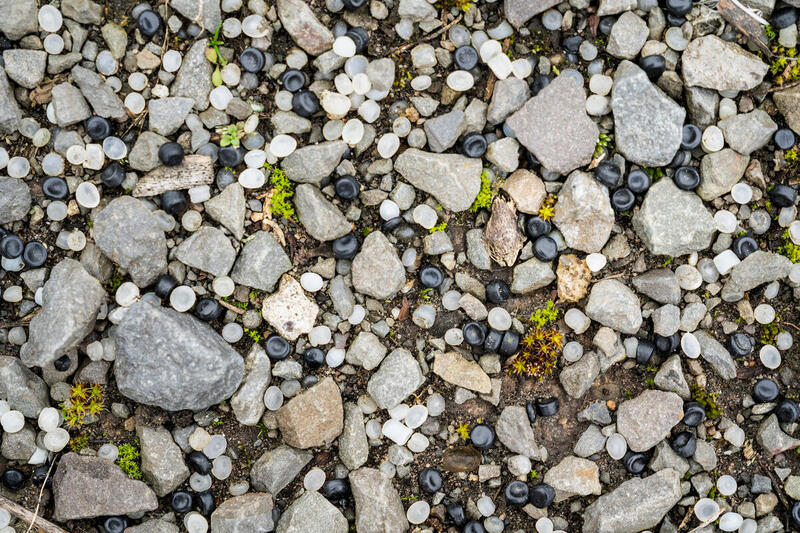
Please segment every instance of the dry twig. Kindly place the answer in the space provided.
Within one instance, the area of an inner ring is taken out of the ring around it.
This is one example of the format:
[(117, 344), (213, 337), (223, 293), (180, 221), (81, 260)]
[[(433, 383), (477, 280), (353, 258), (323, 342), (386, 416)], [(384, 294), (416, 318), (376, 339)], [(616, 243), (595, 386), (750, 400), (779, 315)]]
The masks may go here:
[(387, 55), (388, 56), (401, 53), (408, 49), (421, 43), (426, 42), (435, 38), (447, 31), (451, 27), (461, 21), (463, 17), (463, 13), (462, 13), (452, 21), (436, 31), (416, 41), (404, 44), (391, 50)]

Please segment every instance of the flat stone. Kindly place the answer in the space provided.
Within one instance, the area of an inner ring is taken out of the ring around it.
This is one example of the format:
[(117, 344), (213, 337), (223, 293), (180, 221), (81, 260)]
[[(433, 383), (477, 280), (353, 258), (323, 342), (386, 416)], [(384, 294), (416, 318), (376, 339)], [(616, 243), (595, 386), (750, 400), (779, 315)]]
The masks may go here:
[(772, 140), (772, 136), (778, 128), (776, 124), (767, 113), (759, 108), (749, 113), (738, 114), (720, 121), (716, 124), (723, 132), (727, 144), (737, 152), (747, 155), (763, 147)]
[(271, 362), (264, 349), (260, 344), (254, 343), (244, 360), (244, 376), (238, 389), (231, 398), (230, 404), (236, 418), (241, 424), (253, 426), (259, 423), (266, 407), (263, 400), (265, 392), (271, 381)]
[(280, 493), (282, 489), (289, 485), (311, 460), (313, 456), (310, 452), (293, 448), (286, 445), (281, 445), (263, 453), (253, 465), (250, 471), (250, 478), (253, 488), (259, 491), (264, 491), (276, 496)]
[(329, 444), (341, 434), (343, 427), (343, 409), (341, 395), (339, 388), (332, 378), (328, 377), (293, 398), (277, 411), (276, 416), (283, 440), (288, 444), (297, 448), (305, 449)]
[(788, 275), (792, 267), (791, 261), (786, 257), (775, 253), (759, 250), (748, 256), (733, 268), (723, 290), (723, 294), (727, 292), (747, 292), (763, 284), (782, 279)]
[(348, 474), (355, 504), (355, 525), (357, 533), (405, 533), (408, 529), (408, 523), (405, 512), (397, 490), (393, 486), (391, 480), (381, 471), (376, 469), (363, 467)]
[(379, 338), (373, 333), (366, 331), (360, 331), (346, 352), (346, 361), (351, 364), (362, 367), (366, 370), (372, 370), (378, 367), (385, 356), (387, 352), (387, 348), (381, 343)]
[(681, 290), (676, 276), (673, 271), (667, 268), (656, 268), (648, 271), (632, 279), (632, 283), (636, 290), (659, 303), (678, 305), (681, 300)]
[(630, 449), (636, 452), (643, 452), (648, 450), (664, 439), (669, 433), (672, 428), (680, 422), (683, 416), (683, 401), (676, 393), (651, 390), (646, 390), (638, 396), (619, 404), (617, 415), (617, 430), (626, 440)]
[(95, 3), (90, 0), (64, 0), (61, 5), (61, 9), (64, 16), (83, 24), (92, 24), (96, 25), (103, 21), (103, 7), (99, 4)]
[(450, 352), (442, 353), (440, 352), (435, 354), (433, 366), (433, 372), (445, 381), (450, 384), (483, 394), (487, 394), (491, 392), (491, 384), (489, 376), (485, 373), (478, 363), (474, 361), (469, 361), (456, 352)]
[(496, 436), (504, 446), (514, 453), (525, 456), (535, 461), (547, 461), (547, 450), (536, 444), (532, 427), (526, 413), (525, 406), (507, 406), (502, 412), (495, 425)]
[(727, 349), (706, 331), (698, 330), (693, 333), (701, 345), (701, 356), (705, 361), (709, 363), (717, 374), (724, 379), (728, 380), (736, 378), (736, 364)]
[(717, 457), (713, 445), (704, 440), (697, 440), (696, 449), (693, 458), (705, 471), (713, 471), (717, 465)]
[(397, 254), (397, 250), (381, 231), (372, 231), (363, 241), (361, 249), (355, 257), (351, 266), (352, 280), (355, 290), (366, 295), (383, 300), (392, 298), (402, 288), (406, 281), (405, 270)]
[(141, 300), (130, 307), (111, 335), (116, 344), (116, 357), (114, 369), (119, 390), (124, 396), (140, 403), (157, 406), (169, 411), (201, 410), (230, 398), (243, 378), (244, 366), (241, 356), (213, 329), (190, 314), (182, 313)]
[(6, 224), (24, 219), (28, 214), (31, 204), (31, 196), (29, 187), (24, 180), (16, 178), (0, 178), (0, 224)]
[(158, 155), (158, 151), (161, 145), (162, 145), (170, 140), (151, 131), (143, 131), (138, 137), (129, 153), (129, 165), (135, 170), (146, 172), (153, 170), (161, 165)]
[(586, 315), (593, 320), (620, 332), (635, 335), (642, 323), (641, 306), (638, 298), (632, 290), (622, 283), (614, 279), (609, 279), (593, 284), (585, 310)]
[(194, 99), (183, 97), (168, 97), (166, 98), (150, 99), (148, 102), (148, 110), (149, 126), (151, 130), (161, 135), (169, 136), (175, 133), (183, 124), (188, 114), (192, 109), (194, 105)]
[(49, 388), (41, 378), (24, 365), (20, 358), (9, 356), (0, 356), (0, 396), (6, 400), (11, 409), (20, 411), (27, 418), (36, 418), (41, 410), (50, 405)]
[(342, 512), (317, 491), (308, 491), (293, 502), (282, 514), (278, 522), (276, 533), (348, 533), (348, 523)]
[[(634, 229), (652, 254), (677, 257), (708, 248), (716, 230), (713, 218), (699, 197), (695, 193), (679, 189), (671, 179), (662, 179), (650, 187), (640, 209), (633, 215), (632, 222)], [(676, 225), (675, 220), (680, 220), (682, 224)]]
[[(13, 90), (9, 82), (4, 70), (0, 69), (0, 132), (10, 134), (16, 132), (20, 121), (22, 117), (22, 113), (13, 94)], [(19, 2), (3, 0), (0, 4), (0, 12), (4, 9), (4, 5), (8, 3), (17, 4)], [(0, 21), (6, 19), (0, 14)], [(31, 1), (30, 3), (35, 7), (35, 3)]]
[(101, 31), (103, 38), (114, 58), (118, 60), (122, 59), (125, 55), (128, 42), (126, 30), (119, 25), (112, 22), (108, 22), (102, 26)]
[(662, 365), (654, 377), (654, 385), (663, 391), (673, 392), (679, 395), (683, 400), (690, 400), (691, 393), (683, 372), (680, 355), (674, 354), (667, 359)]
[(604, 426), (611, 424), (612, 421), (610, 412), (605, 402), (606, 401), (598, 400), (591, 404), (583, 410), (578, 412), (577, 417), (577, 421), (587, 421)]
[(71, 71), (71, 76), (80, 89), (84, 97), (89, 103), (96, 114), (106, 118), (112, 118), (118, 120), (126, 119), (127, 115), (122, 101), (111, 86), (106, 83), (98, 74), (91, 70), (75, 65)]
[(28, 89), (32, 89), (38, 86), (44, 78), (47, 58), (47, 52), (40, 50), (16, 49), (7, 49), (2, 54), (6, 75), (19, 85)]
[(234, 264), (231, 273), (231, 277), (236, 283), (257, 289), (272, 292), (281, 276), (292, 268), (291, 261), (282, 247), (268, 231), (258, 231), (253, 236), (244, 246)]
[(718, 92), (714, 90), (697, 87), (684, 87), (685, 93), (686, 104), (690, 121), (695, 124), (703, 130), (709, 126), (716, 123), (717, 114), (720, 97)]
[(220, 504), (213, 512), (210, 520), (211, 530), (215, 533), (246, 533), (258, 531), (262, 529), (268, 531), (274, 527), (272, 513), (274, 505), (273, 495), (266, 493), (248, 493), (243, 495), (229, 498)]
[(284, 274), (281, 279), (278, 291), (264, 299), (262, 307), (262, 316), (275, 330), (278, 334), (290, 341), (294, 341), (301, 335), (307, 334), (314, 326), (319, 309), (318, 305), (311, 299), (307, 297), (300, 284), (297, 280), (288, 274)]
[(194, 43), (188, 52), (184, 54), (182, 63), (170, 88), (170, 95), (176, 97), (186, 97), (194, 100), (194, 110), (203, 111), (209, 107), (208, 96), (212, 88), (211, 78), (213, 71), (212, 65), (205, 56), (205, 51), (208, 46), (208, 39), (200, 39)]
[(383, 361), (377, 371), (372, 373), (367, 386), (368, 393), (381, 409), (391, 409), (403, 401), (417, 390), (425, 381), (419, 364), (409, 351), (402, 348), (396, 348)]
[(175, 249), (175, 257), (187, 266), (206, 272), (218, 277), (227, 275), (236, 260), (236, 253), (228, 238), (221, 230), (210, 226), (202, 226)]
[(68, 82), (64, 82), (54, 86), (51, 92), (52, 100), (53, 112), (56, 118), (58, 126), (62, 128), (73, 125), (88, 119), (91, 115), (91, 111), (80, 90)]
[(244, 234), (244, 225), (246, 210), (245, 203), (244, 188), (237, 182), (233, 182), (226, 187), (221, 193), (211, 198), (204, 203), (205, 213), (231, 232), (231, 233), (237, 240), (241, 240)]
[(725, 41), (714, 35), (707, 35), (691, 41), (683, 52), (681, 59), (682, 74), (685, 85), (689, 87), (702, 87), (722, 91), (743, 91), (753, 89), (762, 82), (769, 68), (759, 57), (746, 51), (737, 44)]
[(365, 427), (364, 417), (361, 409), (357, 404), (349, 403), (344, 405), (344, 419), (343, 430), (338, 442), (338, 447), (339, 457), (344, 465), (350, 470), (354, 470), (364, 465), (367, 461), (369, 457), (369, 445)]
[(710, 201), (727, 194), (742, 177), (751, 159), (729, 148), (724, 149), (703, 156), (699, 169), (701, 178), (700, 186), (695, 190), (703, 200)]
[(776, 106), (783, 116), (789, 126), (795, 133), (800, 134), (800, 85), (790, 89), (776, 92), (771, 95)]
[(185, 17), (210, 33), (213, 34), (222, 20), (222, 18), (219, 0), (170, 0), (170, 4), (172, 8)]
[(157, 496), (144, 482), (130, 479), (121, 468), (109, 461), (98, 457), (81, 456), (71, 452), (61, 457), (53, 477), (54, 519), (60, 522), (105, 516), (123, 515), (155, 510), (158, 506)]
[(13, 41), (17, 41), (27, 34), (36, 32), (38, 28), (37, 14), (38, 10), (37, 2), (34, 0), (0, 0), (0, 31)]
[(511, 174), (503, 183), (502, 187), (514, 201), (517, 210), (523, 213), (530, 214), (537, 214), (547, 195), (544, 183), (539, 176), (529, 170), (523, 169), (519, 169)]
[(153, 520), (148, 520), (138, 525), (126, 528), (125, 533), (179, 533), (179, 529), (176, 525), (161, 519), (151, 519)]
[(573, 453), (577, 456), (587, 458), (595, 454), (599, 453), (605, 449), (606, 437), (598, 426), (591, 424), (580, 436), (573, 449)]
[(153, 428), (140, 425), (135, 429), (139, 440), (141, 457), (141, 469), (145, 480), (154, 490), (157, 496), (162, 497), (172, 492), (185, 481), (189, 478), (190, 472), (184, 461), (184, 454), (173, 439), (170, 431), (162, 427)]
[[(665, 469), (672, 469), (682, 476), (686, 474), (690, 469), (690, 465), (688, 460), (678, 455), (671, 447), (667, 441), (663, 441), (658, 444), (655, 447), (648, 467), (656, 473)], [(698, 439), (698, 443), (703, 440)]]
[(544, 263), (535, 258), (532, 258), (514, 267), (511, 287), (511, 291), (515, 294), (528, 294), (536, 290), (546, 286), (555, 281), (556, 276), (552, 269), (551, 263)]
[(518, 228), (517, 219), (517, 213), (513, 201), (508, 201), (499, 196), (494, 198), (490, 217), (484, 229), (484, 241), (489, 254), (500, 266), (513, 266), (525, 242), (525, 238)]
[(575, 496), (601, 495), (602, 487), (600, 482), (598, 466), (592, 461), (574, 456), (566, 456), (559, 463), (548, 470), (544, 477), (544, 482), (555, 488), (556, 494), (555, 501), (563, 501)]
[(503, 80), (498, 80), (495, 84), (493, 91), (491, 100), (488, 107), (486, 120), (492, 125), (501, 123), (513, 113), (520, 109), (527, 101), (530, 97), (530, 90), (526, 82), (515, 77), (510, 77)]
[(309, 183), (320, 186), (324, 180), (330, 176), (339, 164), (348, 147), (344, 141), (331, 141), (299, 148), (281, 161), (281, 168), (290, 180), (299, 183)]
[(334, 240), (347, 234), (352, 230), (352, 226), (337, 207), (330, 202), (316, 186), (309, 184), (302, 184), (297, 186), (293, 200), (299, 221), (313, 238), (323, 242)]
[(507, 20), (517, 28), (521, 28), (531, 19), (537, 15), (558, 4), (558, 0), (505, 0), (503, 12)]
[(630, 60), (635, 58), (639, 53), (647, 40), (649, 36), (649, 30), (646, 22), (632, 11), (626, 11), (620, 16), (612, 26), (608, 39), (606, 50), (609, 54), (620, 59)]
[(560, 191), (558, 201), (555, 207), (555, 215), (552, 221), (562, 234), (567, 245), (571, 248), (589, 253), (599, 252), (608, 240), (614, 221), (614, 212), (611, 206), (608, 194), (600, 184), (587, 173), (575, 171), (568, 177)]
[(466, 125), (465, 115), (463, 111), (457, 110), (426, 120), (423, 126), (428, 143), (428, 147), (432, 152), (441, 153), (455, 145), (461, 135), (465, 131)]
[(410, 147), (396, 158), (394, 168), (398, 172), (415, 187), (434, 196), (439, 203), (446, 209), (457, 212), (469, 209), (481, 189), (481, 181), (480, 177), (483, 170), (480, 160), (455, 154), (436, 154), (415, 149)]
[(579, 361), (563, 368), (559, 375), (559, 380), (562, 386), (568, 395), (574, 398), (582, 398), (591, 387), (594, 381), (599, 375), (601, 370), (599, 356), (593, 351), (589, 351), (583, 355)]
[(311, 8), (301, 0), (277, 0), (278, 15), (284, 28), (290, 35), (297, 45), (313, 56), (319, 55), (331, 48), (334, 41), (334, 37), (330, 30), (318, 20)]
[(52, 270), (50, 276), (43, 289), (43, 309), (31, 320), (28, 332), (28, 342), (21, 347), (20, 356), (22, 362), (29, 366), (43, 366), (57, 359), (68, 351), (77, 347), (94, 328), (96, 318), (105, 300), (105, 291), (97, 279), (91, 276), (78, 261), (64, 258)]
[(800, 440), (794, 438), (788, 435), (782, 430), (778, 421), (776, 415), (772, 414), (763, 421), (759, 427), (756, 436), (756, 440), (767, 453), (772, 456), (800, 447)]

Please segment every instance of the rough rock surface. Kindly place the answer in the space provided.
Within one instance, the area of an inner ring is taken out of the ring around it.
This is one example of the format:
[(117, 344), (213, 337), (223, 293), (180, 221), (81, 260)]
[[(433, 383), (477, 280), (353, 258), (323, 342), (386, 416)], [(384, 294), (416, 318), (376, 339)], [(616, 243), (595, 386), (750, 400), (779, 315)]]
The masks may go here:
[(262, 316), (276, 331), (280, 335), (290, 341), (295, 341), (299, 337), (310, 332), (313, 327), (320, 308), (312, 299), (308, 298), (297, 280), (288, 274), (283, 274), (278, 291), (263, 300), (262, 307)]
[(480, 160), (455, 154), (437, 154), (426, 152), (411, 147), (395, 159), (394, 169), (415, 187), (434, 196), (444, 208), (457, 212), (469, 209), (481, 189), (481, 178), (482, 168)]
[(643, 452), (648, 450), (664, 439), (673, 427), (680, 422), (683, 416), (683, 401), (676, 393), (651, 390), (646, 390), (637, 397), (623, 402), (619, 405), (617, 415), (617, 431), (624, 436), (630, 449), (637, 452)]
[(348, 522), (340, 510), (317, 491), (308, 491), (295, 500), (282, 514), (277, 524), (276, 533), (348, 533)]
[(319, 186), (323, 180), (329, 177), (339, 163), (348, 146), (342, 141), (331, 141), (308, 146), (300, 147), (287, 157), (282, 160), (281, 167), (289, 179), (298, 183), (309, 183)]
[(263, 401), (264, 394), (271, 381), (271, 362), (264, 349), (261, 345), (255, 342), (245, 358), (244, 376), (238, 389), (231, 398), (230, 404), (238, 421), (242, 424), (253, 426), (259, 423), (266, 407)]
[(210, 520), (211, 530), (215, 533), (248, 533), (261, 530), (271, 530), (274, 526), (272, 512), (274, 504), (273, 495), (266, 493), (248, 493), (243, 495), (230, 498), (221, 503), (214, 511)]
[(722, 91), (741, 91), (753, 89), (764, 79), (769, 67), (756, 56), (744, 50), (737, 44), (725, 41), (714, 35), (706, 35), (690, 42), (681, 56), (681, 64), (684, 83), (690, 87), (702, 87)]
[(614, 212), (611, 206), (608, 194), (599, 183), (588, 174), (580, 171), (575, 171), (568, 177), (560, 191), (558, 201), (555, 207), (554, 225), (560, 230), (567, 245), (574, 249), (588, 253), (599, 252), (608, 240), (615, 220)]
[(306, 465), (310, 462), (313, 456), (310, 452), (293, 448), (286, 445), (281, 445), (265, 452), (255, 462), (250, 471), (251, 483), (256, 490), (267, 492), (273, 495), (278, 495), (282, 489), (289, 485)]
[(296, 188), (293, 200), (295, 206), (298, 219), (312, 237), (320, 241), (330, 241), (343, 236), (350, 232), (352, 228), (350, 224), (338, 208), (326, 198), (318, 188), (310, 184), (301, 184)]
[(236, 258), (236, 253), (227, 236), (219, 229), (209, 226), (202, 226), (175, 249), (175, 257), (186, 265), (211, 274), (216, 277), (226, 276), (232, 267)]
[(279, 16), (284, 28), (298, 45), (310, 54), (316, 56), (330, 49), (333, 44), (334, 36), (327, 27), (319, 21), (310, 6), (301, 0), (278, 0), (276, 4)]
[(447, 382), (454, 385), (483, 394), (487, 394), (491, 392), (491, 382), (489, 377), (481, 368), (479, 364), (473, 361), (469, 361), (456, 352), (448, 352), (444, 353), (436, 353), (433, 365), (433, 372)]
[(620, 332), (635, 335), (642, 323), (641, 306), (638, 298), (632, 290), (616, 279), (602, 280), (592, 286), (585, 310), (586, 315), (593, 320)]
[(534, 433), (524, 407), (520, 406), (507, 406), (502, 412), (495, 425), (497, 437), (503, 445), (511, 451), (537, 461), (545, 461), (547, 457), (547, 451), (536, 443)]
[(380, 470), (365, 467), (350, 473), (348, 477), (355, 502), (356, 522), (356, 530), (360, 533), (403, 533), (407, 531), (408, 525), (406, 514), (399, 496), (390, 479)]
[(406, 283), (405, 270), (397, 254), (397, 250), (381, 231), (373, 231), (365, 238), (358, 253), (353, 260), (351, 268), (353, 285), (358, 292), (383, 300), (392, 298)]
[(602, 490), (597, 463), (583, 458), (572, 456), (567, 456), (547, 471), (544, 477), (544, 482), (556, 489), (556, 501), (562, 501), (574, 496), (600, 495)]
[(399, 348), (391, 352), (383, 361), (379, 369), (371, 375), (367, 387), (367, 391), (379, 407), (383, 409), (390, 409), (397, 405), (414, 392), (424, 383), (425, 379), (420, 368), (419, 364), (407, 350)]
[(343, 426), (343, 408), (341, 394), (338, 387), (331, 377), (327, 377), (312, 387), (293, 398), (279, 409), (276, 415), (279, 428), (284, 441), (291, 446), (303, 449), (327, 445), (341, 434)]
[(696, 191), (703, 200), (710, 201), (728, 193), (732, 188), (743, 176), (749, 162), (750, 158), (742, 155), (729, 148), (724, 148), (723, 150), (705, 155), (702, 159), (699, 170), (701, 177), (701, 181)]
[(190, 472), (184, 461), (183, 453), (174, 441), (169, 431), (165, 428), (160, 426), (155, 428), (140, 425), (135, 429), (139, 440), (141, 459), (141, 468), (144, 478), (154, 490), (157, 496), (162, 497), (170, 493), (188, 479)]
[(281, 246), (269, 232), (259, 231), (246, 243), (240, 252), (231, 272), (230, 277), (237, 283), (253, 288), (270, 292), (274, 290), (277, 283), (283, 274), (289, 271), (292, 267), (290, 259)]
[(10, 408), (19, 411), (27, 418), (36, 418), (42, 409), (49, 406), (49, 390), (45, 382), (40, 377), (25, 366), (20, 359), (10, 356), (0, 356), (0, 396), (6, 400)]

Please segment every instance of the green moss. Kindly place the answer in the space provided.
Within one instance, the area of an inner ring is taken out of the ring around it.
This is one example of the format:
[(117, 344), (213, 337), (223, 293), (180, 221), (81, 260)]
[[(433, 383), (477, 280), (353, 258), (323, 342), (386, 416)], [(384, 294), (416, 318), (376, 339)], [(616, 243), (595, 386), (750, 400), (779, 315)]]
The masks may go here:
[(489, 209), (491, 206), (493, 195), (491, 182), (488, 171), (484, 170), (480, 176), (481, 182), (481, 188), (470, 209), (470, 212), (474, 213), (483, 208)]
[(709, 393), (703, 388), (696, 384), (691, 384), (690, 388), (692, 399), (701, 405), (705, 408), (707, 417), (710, 419), (715, 419), (719, 417), (721, 413), (721, 410), (717, 400), (719, 393), (715, 392)]
[(784, 244), (776, 249), (778, 253), (787, 257), (794, 263), (800, 263), (800, 246), (794, 244), (791, 240), (789, 236), (788, 230), (783, 232), (782, 236), (784, 240)]
[(290, 201), (294, 194), (294, 185), (286, 176), (284, 171), (265, 162), (265, 167), (270, 173), (270, 183), (274, 186), (270, 200), (270, 212), (275, 215), (291, 220), (295, 220), (295, 211), (293, 206)]
[(798, 162), (800, 158), (795, 148), (791, 148), (784, 152), (784, 161), (790, 166)]
[(447, 222), (445, 221), (440, 224), (436, 225), (429, 229), (429, 233), (433, 234), (433, 233), (445, 230), (447, 226)]
[(613, 145), (612, 138), (608, 135), (604, 133), (600, 133), (599, 136), (594, 153), (594, 157), (596, 158), (608, 151), (613, 150)]
[(75, 437), (70, 440), (70, 446), (71, 450), (75, 452), (79, 452), (87, 446), (89, 439), (88, 435), (80, 435)]
[(89, 386), (82, 383), (75, 383), (70, 390), (70, 397), (64, 402), (60, 404), (62, 415), (68, 427), (73, 428), (77, 427), (83, 424), (87, 416), (95, 416), (105, 409), (105, 392), (103, 386), (96, 384)]
[(664, 176), (664, 172), (662, 168), (654, 167), (656, 168), (648, 167), (644, 167), (641, 169), (650, 176), (652, 184), (656, 182)]
[(787, 48), (780, 46), (772, 46), (775, 56), (770, 66), (770, 72), (773, 77), (773, 82), (778, 85), (786, 83), (791, 83), (800, 79), (800, 61), (798, 52), (796, 48)]
[(140, 452), (136, 445), (130, 443), (126, 443), (119, 446), (119, 454), (117, 460), (117, 462), (121, 469), (131, 478), (137, 480), (141, 479), (142, 476), (140, 464)]
[(108, 281), (108, 285), (111, 291), (111, 292), (115, 292), (119, 287), (123, 283), (124, 279), (123, 275), (116, 269), (115, 269), (112, 275), (112, 278)]
[(248, 309), (249, 305), (249, 302), (240, 302), (230, 297), (222, 297), (222, 300), (231, 305), (244, 310)]
[(537, 309), (530, 317), (530, 320), (536, 327), (541, 328), (546, 326), (556, 321), (558, 318), (560, 311), (556, 308), (553, 300), (548, 300), (544, 308)]
[(248, 329), (249, 328), (244, 328), (244, 332), (256, 343), (260, 343), (261, 342), (263, 338), (261, 334), (256, 330)]
[(238, 125), (234, 124), (216, 130), (221, 134), (220, 145), (222, 147), (231, 146), (238, 147), (240, 146), (241, 138), (243, 134)]
[(445, 8), (449, 8), (456, 7), (462, 11), (466, 12), (472, 7), (473, 3), (471, 0), (444, 0), (443, 4)]

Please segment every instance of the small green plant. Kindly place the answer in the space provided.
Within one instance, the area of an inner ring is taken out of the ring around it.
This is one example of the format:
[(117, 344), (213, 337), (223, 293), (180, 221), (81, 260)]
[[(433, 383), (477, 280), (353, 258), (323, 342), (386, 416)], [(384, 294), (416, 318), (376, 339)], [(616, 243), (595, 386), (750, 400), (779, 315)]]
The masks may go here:
[(491, 205), (494, 194), (493, 194), (491, 182), (488, 171), (484, 170), (481, 175), (481, 188), (470, 209), (470, 212), (474, 213), (483, 208), (489, 209)]
[(608, 151), (613, 150), (613, 144), (611, 136), (604, 133), (600, 133), (598, 139), (593, 156), (595, 158), (600, 157), (603, 153)]
[(674, 262), (674, 258), (671, 256), (667, 256), (663, 264), (664, 267), (668, 266)]
[(88, 435), (78, 435), (80, 436), (73, 437), (70, 441), (70, 449), (75, 452), (79, 452), (83, 449), (88, 445), (89, 437)]
[(777, 85), (781, 85), (785, 83), (791, 83), (800, 79), (800, 59), (796, 48), (788, 48), (776, 45), (771, 47), (775, 55), (770, 67), (770, 72), (773, 77), (773, 82)]
[(460, 423), (456, 428), (456, 432), (462, 440), (468, 440), (470, 436), (469, 424), (465, 423)]
[(544, 308), (537, 309), (530, 317), (530, 321), (533, 326), (522, 339), (520, 343), (520, 351), (514, 357), (508, 373), (518, 375), (525, 374), (541, 381), (547, 376), (553, 373), (557, 365), (558, 357), (563, 346), (564, 336), (557, 328), (552, 325), (558, 318), (560, 312), (552, 300), (548, 300)]
[(767, 37), (770, 42), (775, 41), (777, 38), (777, 33), (774, 28), (770, 25), (766, 25), (765, 29), (765, 33)]
[(797, 149), (792, 148), (784, 151), (784, 161), (790, 166), (796, 164), (800, 159), (798, 155)]
[(240, 126), (236, 124), (232, 124), (218, 129), (217, 132), (221, 134), (220, 143), (220, 147), (232, 146), (239, 147), (241, 142), (241, 138), (243, 135), (243, 127), (240, 131)]
[(702, 387), (694, 383), (690, 387), (692, 399), (701, 405), (705, 408), (707, 417), (710, 419), (715, 419), (719, 417), (722, 412), (718, 403), (718, 392), (708, 392)]
[(462, 11), (467, 13), (474, 3), (470, 0), (444, 0), (444, 7), (450, 9), (448, 8), (456, 7)]
[(558, 318), (560, 311), (556, 308), (553, 300), (548, 300), (544, 308), (537, 309), (534, 313), (532, 313), (529, 320), (537, 327), (542, 328), (556, 321)]
[(429, 229), (429, 233), (432, 234), (440, 231), (444, 231), (447, 227), (447, 223), (448, 222), (444, 221), (440, 224), (436, 225)]
[(123, 275), (116, 269), (115, 269), (110, 280), (108, 282), (109, 287), (111, 292), (115, 292), (119, 287), (123, 283), (124, 279)]
[(761, 327), (761, 334), (759, 340), (762, 344), (775, 344), (775, 339), (779, 333), (785, 332), (777, 324), (781, 322), (780, 316), (776, 316), (775, 320), (771, 323), (767, 324), (763, 324)]
[(265, 167), (270, 173), (270, 182), (273, 187), (272, 193), (270, 199), (270, 212), (275, 215), (291, 220), (295, 220), (295, 211), (290, 201), (294, 194), (294, 185), (286, 176), (283, 170), (265, 163)]
[(642, 167), (642, 170), (649, 175), (652, 183), (654, 183), (665, 176), (663, 169), (659, 167)]
[(547, 221), (553, 218), (555, 213), (554, 209), (557, 198), (556, 196), (547, 196), (536, 214), (543, 220)]
[(791, 240), (787, 229), (782, 234), (783, 241), (784, 239), (784, 244), (777, 248), (778, 253), (787, 257), (794, 263), (800, 263), (800, 246), (794, 244)]
[(531, 481), (534, 481), (539, 475), (538, 471), (534, 469), (530, 471), (529, 476)]
[[(132, 479), (139, 480), (142, 476), (140, 464), (140, 452), (136, 445), (130, 443), (126, 443), (119, 446), (117, 462), (121, 469)], [(135, 444), (139, 444), (137, 440)]]
[(422, 299), (426, 301), (430, 301), (431, 295), (433, 289), (429, 287), (424, 289), (420, 290), (419, 294)]
[(259, 343), (261, 342), (263, 338), (261, 334), (256, 330), (245, 328), (244, 327), (244, 331), (255, 343)]
[(372, 228), (370, 227), (366, 226), (361, 229), (361, 230), (362, 235), (365, 237), (369, 235), (372, 231)]
[(63, 417), (66, 423), (69, 428), (74, 428), (83, 424), (87, 416), (96, 416), (105, 408), (105, 392), (103, 386), (98, 384), (88, 385), (81, 383), (75, 383), (70, 390), (70, 397), (60, 405)]
[(230, 297), (222, 297), (221, 299), (227, 303), (238, 308), (245, 310), (249, 307), (249, 302), (240, 302)]

